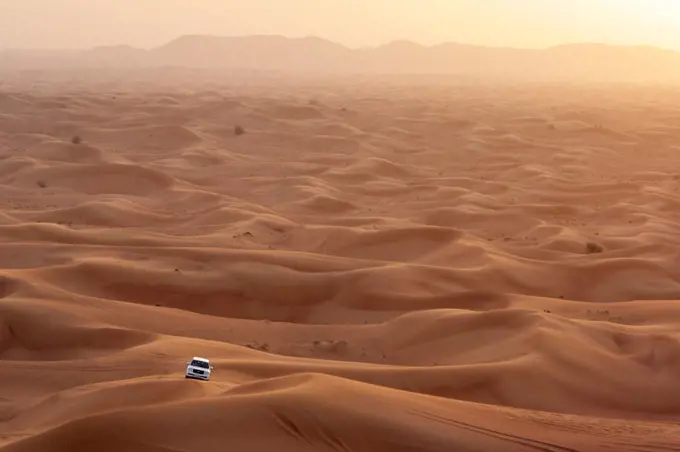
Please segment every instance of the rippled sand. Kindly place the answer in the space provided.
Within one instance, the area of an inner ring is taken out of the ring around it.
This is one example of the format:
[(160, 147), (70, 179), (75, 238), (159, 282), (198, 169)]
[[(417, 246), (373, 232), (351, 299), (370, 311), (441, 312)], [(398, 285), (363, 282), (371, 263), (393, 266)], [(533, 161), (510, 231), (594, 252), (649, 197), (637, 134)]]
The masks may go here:
[[(0, 451), (333, 451), (671, 451), (680, 445), (680, 303), (680, 223), (680, 91), (633, 87), (423, 85), (413, 82), (382, 84), (369, 82), (255, 86), (166, 86), (153, 92), (125, 82), (94, 88), (76, 83), (51, 91), (12, 86), (0, 92)], [(210, 357), (217, 369), (210, 383), (184, 380), (184, 361), (195, 355)]]

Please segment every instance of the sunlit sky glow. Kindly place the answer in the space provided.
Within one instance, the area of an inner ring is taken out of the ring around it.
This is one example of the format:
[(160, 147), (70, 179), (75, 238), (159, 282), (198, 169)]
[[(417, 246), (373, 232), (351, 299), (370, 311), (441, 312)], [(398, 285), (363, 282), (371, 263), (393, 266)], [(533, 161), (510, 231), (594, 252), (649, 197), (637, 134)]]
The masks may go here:
[(524, 47), (543, 47), (572, 42), (593, 42), (654, 45), (680, 50), (680, 0), (226, 0), (0, 0), (0, 47), (65, 47), (70, 48), (117, 44), (152, 47), (184, 34), (240, 35), (255, 34), (277, 34), (295, 37), (313, 35), (330, 39), (353, 47), (377, 45), (398, 39), (406, 39), (428, 44), (450, 41), (499, 46)]

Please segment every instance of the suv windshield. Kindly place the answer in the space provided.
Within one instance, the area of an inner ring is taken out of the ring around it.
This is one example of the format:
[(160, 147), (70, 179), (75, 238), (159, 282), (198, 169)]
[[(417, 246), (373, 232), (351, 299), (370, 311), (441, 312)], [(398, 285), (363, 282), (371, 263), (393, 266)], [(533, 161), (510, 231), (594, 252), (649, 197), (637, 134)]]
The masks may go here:
[(204, 361), (194, 360), (191, 363), (192, 366), (197, 367), (208, 369), (210, 364)]

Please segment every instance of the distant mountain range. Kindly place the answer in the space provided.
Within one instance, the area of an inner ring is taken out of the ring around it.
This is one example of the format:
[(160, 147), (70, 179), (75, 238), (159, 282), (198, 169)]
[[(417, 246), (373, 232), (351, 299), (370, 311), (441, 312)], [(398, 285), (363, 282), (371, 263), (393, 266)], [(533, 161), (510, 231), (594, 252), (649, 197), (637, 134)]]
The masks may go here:
[(407, 41), (398, 41), (372, 48), (352, 49), (330, 41), (314, 37), (302, 38), (289, 38), (278, 36), (219, 37), (215, 36), (191, 35), (183, 36), (157, 48), (142, 49), (125, 46), (99, 47), (85, 50), (65, 51), (8, 50), (0, 51), (0, 69), (101, 68), (137, 68), (170, 66), (192, 68), (235, 70), (250, 70), (321, 74), (331, 73), (376, 74), (453, 74), (469, 76), (507, 77), (512, 78), (621, 81), (680, 81), (680, 53), (650, 46), (616, 46), (600, 44), (569, 44), (543, 49), (520, 49), (480, 46), (452, 43), (427, 46)]

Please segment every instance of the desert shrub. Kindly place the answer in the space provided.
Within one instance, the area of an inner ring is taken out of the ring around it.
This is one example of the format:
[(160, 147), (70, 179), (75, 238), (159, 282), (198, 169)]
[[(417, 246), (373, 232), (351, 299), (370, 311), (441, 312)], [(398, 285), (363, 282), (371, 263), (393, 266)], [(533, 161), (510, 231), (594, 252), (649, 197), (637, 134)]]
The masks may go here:
[(240, 136), (245, 134), (245, 130), (242, 126), (238, 125), (237, 124), (234, 128), (234, 133), (236, 136)]
[(74, 144), (81, 144), (83, 140), (81, 139), (83, 138), (77, 135), (72, 137), (71, 142)]
[(593, 242), (588, 242), (586, 245), (586, 250), (589, 254), (602, 253), (604, 250), (603, 246), (597, 243)]

